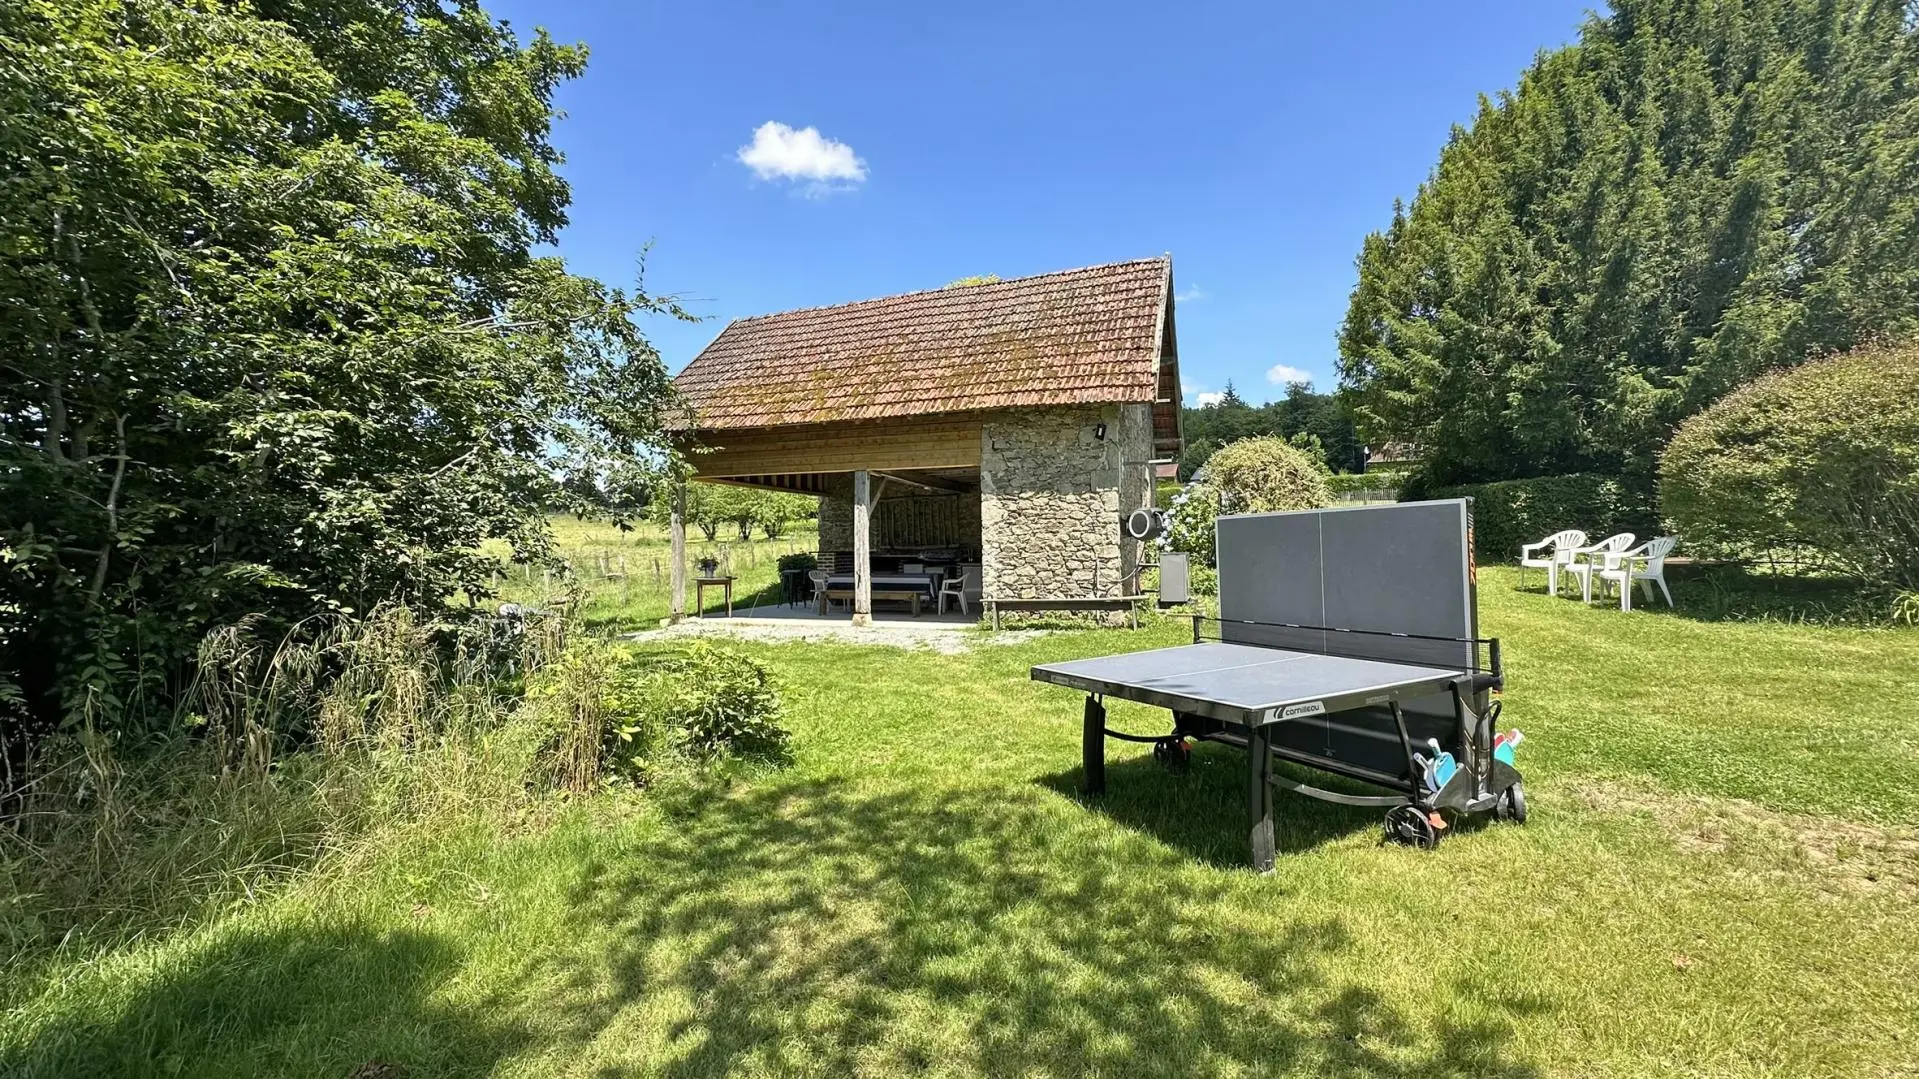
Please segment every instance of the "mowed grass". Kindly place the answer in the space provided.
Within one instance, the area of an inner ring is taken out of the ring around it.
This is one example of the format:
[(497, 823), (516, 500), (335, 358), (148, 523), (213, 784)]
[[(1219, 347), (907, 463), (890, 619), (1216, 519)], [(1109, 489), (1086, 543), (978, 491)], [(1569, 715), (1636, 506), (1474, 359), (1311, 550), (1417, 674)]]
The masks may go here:
[[(794, 734), (794, 763), (654, 796), (585, 799), (549, 821), (480, 821), (379, 843), (205, 927), (39, 968), (0, 989), (0, 1075), (346, 1076), (368, 1060), (394, 1064), (408, 1077), (665, 1075), (1914, 1076), (1919, 1054), (1919, 634), (1580, 607), (1491, 569), (1481, 579), (1484, 630), (1503, 637), (1510, 673), (1505, 725), (1522, 727), (1532, 822), (1466, 827), (1429, 854), (1380, 843), (1378, 814), (1279, 795), (1279, 871), (1263, 878), (1246, 871), (1241, 758), (1206, 746), (1186, 773), (1162, 771), (1140, 746), (1110, 744), (1109, 794), (1094, 802), (1078, 797), (1079, 697), (1027, 679), (1032, 662), (1179, 643), (1184, 625), (1053, 635), (953, 656), (815, 644), (745, 646), (779, 673)], [(1117, 704), (1112, 724), (1138, 732), (1164, 729), (1163, 712)]]

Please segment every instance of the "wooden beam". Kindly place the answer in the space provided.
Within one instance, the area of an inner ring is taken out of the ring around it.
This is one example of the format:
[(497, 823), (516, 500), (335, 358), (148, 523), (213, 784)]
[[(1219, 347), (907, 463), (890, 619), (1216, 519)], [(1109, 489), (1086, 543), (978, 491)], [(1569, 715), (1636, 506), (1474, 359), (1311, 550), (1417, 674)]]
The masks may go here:
[(970, 488), (961, 482), (916, 471), (895, 471), (875, 473), (885, 478), (890, 479), (912, 486), (936, 492), (962, 494), (970, 492)]
[(786, 474), (848, 472), (856, 469), (883, 470), (978, 467), (981, 449), (981, 419), (977, 418), (939, 418), (697, 432), (689, 440), (704, 451), (687, 453), (687, 460), (701, 479)]
[(777, 474), (728, 477), (714, 477), (700, 481), (763, 490), (770, 490), (812, 495), (825, 494), (826, 478), (824, 474)]
[(671, 547), (671, 597), (669, 623), (676, 624), (683, 622), (685, 613), (686, 555), (685, 515), (686, 498), (685, 480), (676, 480), (673, 487), (669, 523)]
[(870, 625), (871, 581), (870, 554), (870, 480), (868, 471), (856, 470), (853, 474), (853, 492), (854, 588), (852, 621), (855, 626)]

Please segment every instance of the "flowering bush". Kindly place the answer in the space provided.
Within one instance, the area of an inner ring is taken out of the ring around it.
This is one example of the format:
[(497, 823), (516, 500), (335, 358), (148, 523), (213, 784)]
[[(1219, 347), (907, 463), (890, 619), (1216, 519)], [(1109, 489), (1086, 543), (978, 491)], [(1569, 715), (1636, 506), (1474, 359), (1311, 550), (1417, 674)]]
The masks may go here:
[(1163, 550), (1183, 551), (1192, 556), (1196, 564), (1211, 567), (1216, 564), (1215, 521), (1220, 513), (1268, 512), (1314, 508), (1330, 504), (1333, 498), (1327, 485), (1325, 469), (1302, 449), (1276, 437), (1258, 437), (1238, 440), (1217, 452), (1202, 471), (1200, 478), (1171, 499), (1167, 512), (1168, 529), (1158, 540)]
[(1157, 540), (1161, 549), (1185, 552), (1191, 556), (1196, 565), (1211, 567), (1215, 562), (1215, 521), (1220, 509), (1221, 494), (1218, 489), (1207, 483), (1197, 483), (1189, 485), (1171, 499), (1166, 513), (1167, 529)]

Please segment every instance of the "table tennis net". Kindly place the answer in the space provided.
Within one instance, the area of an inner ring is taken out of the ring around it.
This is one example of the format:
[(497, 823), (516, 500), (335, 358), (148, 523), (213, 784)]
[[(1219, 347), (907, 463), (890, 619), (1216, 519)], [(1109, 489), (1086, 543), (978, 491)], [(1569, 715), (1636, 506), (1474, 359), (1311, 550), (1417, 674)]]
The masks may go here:
[(1488, 670), (1490, 639), (1437, 637), (1336, 627), (1327, 627), (1196, 617), (1194, 621), (1194, 642), (1209, 640), (1353, 658), (1479, 672)]

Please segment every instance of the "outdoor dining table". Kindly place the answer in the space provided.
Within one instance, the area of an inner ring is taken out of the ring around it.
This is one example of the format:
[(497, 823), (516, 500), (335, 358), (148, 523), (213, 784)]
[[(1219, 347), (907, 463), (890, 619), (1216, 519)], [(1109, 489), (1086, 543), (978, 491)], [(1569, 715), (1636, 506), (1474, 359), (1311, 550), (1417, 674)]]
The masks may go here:
[[(917, 593), (924, 602), (936, 602), (943, 575), (938, 570), (919, 573), (878, 573), (870, 575), (870, 589), (872, 593)], [(854, 575), (850, 573), (829, 575), (820, 597), (820, 613), (825, 615), (828, 598), (849, 598), (855, 586)]]

